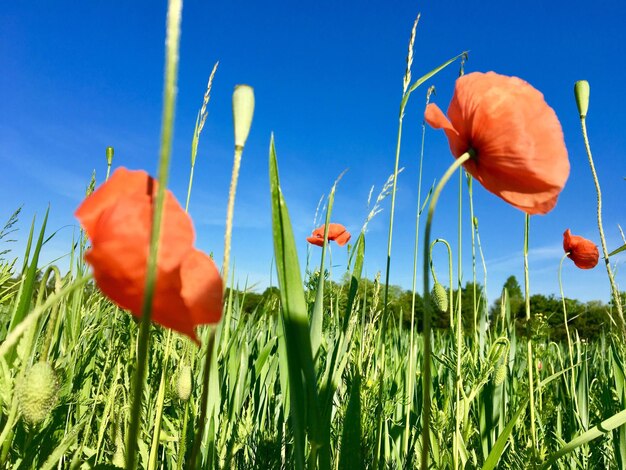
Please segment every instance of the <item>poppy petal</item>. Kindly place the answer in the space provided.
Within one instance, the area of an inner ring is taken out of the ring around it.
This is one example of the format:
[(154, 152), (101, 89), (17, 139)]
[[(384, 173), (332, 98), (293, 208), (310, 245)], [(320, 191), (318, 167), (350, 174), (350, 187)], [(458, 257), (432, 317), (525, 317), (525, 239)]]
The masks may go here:
[[(328, 227), (328, 240), (337, 242), (339, 246), (345, 245), (349, 240), (351, 236), (350, 234), (342, 224), (334, 223), (330, 223)], [(312, 244), (319, 246), (323, 246), (325, 226), (324, 225), (315, 229), (310, 237), (307, 237), (307, 241)]]
[(307, 237), (307, 241), (312, 244), (318, 246), (323, 246), (323, 241), (324, 243), (323, 236), (322, 238), (315, 236), (310, 236), (312, 237)]
[(214, 262), (207, 254), (195, 249), (191, 249), (182, 261), (180, 272), (182, 283), (181, 295), (186, 305), (190, 310), (194, 325), (211, 324), (219, 321), (222, 314), (222, 296), (223, 288), (222, 279)]
[(429, 103), (426, 108), (425, 112), (424, 117), (427, 123), (432, 127), (436, 129), (442, 129), (450, 131), (454, 133), (459, 134), (458, 133), (450, 121), (436, 104), (432, 103)]
[(93, 238), (96, 223), (102, 212), (121, 199), (131, 195), (140, 194), (150, 194), (150, 191), (154, 191), (154, 180), (144, 171), (139, 170), (133, 171), (120, 167), (114, 171), (107, 182), (94, 191), (90, 196), (85, 199), (75, 212), (75, 216), (78, 218), (89, 237)]
[[(343, 225), (335, 223), (331, 223), (329, 224), (328, 235), (328, 239), (331, 240), (335, 240), (335, 239), (346, 231), (346, 229)], [(323, 238), (324, 227), (321, 227), (322, 236)]]
[(490, 72), (485, 74), (476, 72), (459, 77), (456, 83), (454, 95), (447, 112), (454, 132), (445, 124), (443, 115), (434, 108), (427, 109), (428, 122), (435, 127), (443, 128), (448, 138), (452, 154), (457, 158), (471, 147), (476, 155), (464, 164), (465, 169), (487, 189), (515, 207), (529, 214), (545, 214), (554, 207), (569, 175), (569, 163), (561, 126), (555, 113), (546, 103), (542, 94), (526, 82), (516, 77), (509, 77)]
[(157, 281), (157, 286), (154, 297), (152, 313), (152, 320), (157, 323), (163, 326), (174, 330), (191, 338), (198, 345), (200, 344), (194, 329), (196, 325), (191, 312), (185, 303), (181, 295), (181, 278), (179, 269), (169, 272), (160, 272)]
[[(140, 318), (142, 314), (150, 240), (156, 181), (143, 171), (131, 171), (121, 168), (116, 171), (109, 180), (84, 201), (75, 213), (91, 240), (91, 247), (85, 255), (86, 261), (92, 266), (95, 280), (101, 291), (120, 307), (130, 310), (135, 317)], [(193, 248), (194, 232), (191, 220), (170, 191), (166, 191), (158, 252), (156, 280), (151, 317), (154, 322), (188, 336), (199, 344), (194, 328), (199, 324), (217, 322), (221, 316), (222, 284), (217, 269), (209, 257)]]
[(344, 231), (343, 233), (335, 238), (336, 243), (340, 246), (344, 246), (350, 240), (351, 236), (351, 235), (348, 231)]

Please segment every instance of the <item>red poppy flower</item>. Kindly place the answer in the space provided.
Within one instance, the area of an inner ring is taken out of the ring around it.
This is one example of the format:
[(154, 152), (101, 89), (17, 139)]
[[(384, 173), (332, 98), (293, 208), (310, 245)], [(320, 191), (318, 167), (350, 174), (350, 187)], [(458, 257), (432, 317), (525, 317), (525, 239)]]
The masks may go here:
[(599, 252), (597, 246), (589, 240), (579, 236), (572, 235), (568, 228), (563, 235), (563, 248), (569, 258), (573, 260), (576, 266), (582, 269), (589, 269), (593, 268), (597, 265), (599, 258)]
[[(102, 292), (115, 303), (140, 318), (142, 313), (154, 199), (158, 183), (144, 171), (130, 171), (124, 168), (120, 168), (113, 173), (110, 179), (84, 200), (75, 213), (91, 242), (91, 249), (86, 252), (85, 259), (93, 268), (95, 281)], [(222, 317), (222, 282), (219, 272), (210, 257), (193, 247), (194, 232), (191, 220), (171, 193), (166, 191), (158, 254), (156, 285), (152, 309), (152, 321), (188, 336), (199, 343), (194, 329), (196, 325), (215, 323)]]
[[(339, 246), (343, 246), (351, 239), (351, 235), (342, 224), (330, 223), (328, 233), (328, 241), (335, 241)], [(313, 230), (311, 237), (307, 237), (307, 241), (312, 244), (319, 246), (323, 246), (325, 225)]]
[(487, 189), (515, 207), (529, 214), (545, 214), (555, 206), (557, 198), (569, 175), (569, 163), (561, 126), (555, 113), (545, 102), (542, 94), (526, 82), (516, 77), (509, 77), (490, 72), (465, 74), (457, 80), (453, 97), (448, 110), (449, 121), (436, 104), (429, 104), (425, 113), (425, 119), (432, 127), (444, 129), (453, 155), (456, 159), (471, 148), (476, 155), (464, 164), (465, 169)]

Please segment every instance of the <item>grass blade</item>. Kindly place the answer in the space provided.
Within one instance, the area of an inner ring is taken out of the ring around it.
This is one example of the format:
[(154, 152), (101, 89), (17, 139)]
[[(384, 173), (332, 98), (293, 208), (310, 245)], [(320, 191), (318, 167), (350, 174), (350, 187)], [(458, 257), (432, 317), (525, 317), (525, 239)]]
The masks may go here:
[(306, 304), (295, 242), (287, 208), (281, 192), (273, 135), (270, 144), (269, 164), (274, 248), (282, 308), (282, 316), (289, 374), (291, 416), (295, 445), (295, 464), (298, 469), (304, 469), (305, 441), (305, 429), (309, 430), (312, 443), (312, 452), (323, 444), (319, 424), (319, 408)]
[(587, 443), (610, 432), (614, 429), (626, 424), (626, 410), (623, 410), (605, 420), (596, 426), (575, 438), (563, 446), (556, 452), (550, 455), (548, 459), (541, 468), (543, 469), (548, 468), (562, 456)]

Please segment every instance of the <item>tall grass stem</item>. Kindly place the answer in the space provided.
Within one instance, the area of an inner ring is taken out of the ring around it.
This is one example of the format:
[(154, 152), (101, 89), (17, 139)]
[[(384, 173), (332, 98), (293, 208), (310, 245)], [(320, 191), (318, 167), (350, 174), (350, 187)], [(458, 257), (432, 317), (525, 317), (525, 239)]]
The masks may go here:
[[(419, 231), (422, 208), (422, 203), (421, 196), (425, 139), (426, 124), (424, 119), (422, 122), (422, 130), (418, 176), (416, 218), (415, 223), (414, 257), (413, 266), (411, 305), (410, 339), (409, 340), (409, 357), (408, 380), (406, 396), (405, 426), (404, 445), (404, 454), (408, 454), (408, 448), (410, 433), (410, 416), (413, 399), (414, 384), (413, 381), (415, 363), (414, 344), (414, 334), (416, 295), (417, 272), (419, 245)], [(426, 96), (426, 107), (429, 103), (430, 97), (434, 90), (434, 85), (428, 89)], [(412, 37), (415, 35), (415, 28), (419, 19), (419, 15), (414, 25)], [(410, 79), (410, 67), (407, 67), (407, 73)], [(408, 56), (412, 57), (411, 52)]]
[(158, 248), (164, 202), (168, 179), (172, 145), (177, 86), (180, 32), (180, 27), (182, 11), (182, 0), (169, 0), (168, 5), (167, 18), (164, 99), (162, 118), (161, 141), (158, 174), (159, 183), (155, 200), (150, 245), (146, 275), (146, 282), (140, 327), (139, 331), (137, 365), (134, 378), (132, 392), (131, 418), (127, 435), (126, 464), (127, 470), (134, 470), (136, 465), (137, 440), (139, 435), (142, 395), (148, 359), (150, 322), (152, 311), (152, 302), (154, 297), (156, 282)]
[(474, 150), (470, 150), (457, 158), (444, 174), (432, 194), (429, 206), (425, 228), (423, 276), (424, 322), (423, 328), (424, 344), (422, 371), (422, 388), (423, 394), (422, 417), (422, 439), (421, 466), (422, 470), (428, 470), (430, 440), (431, 386), (431, 317), (432, 315), (430, 301), (429, 277), (430, 255), (430, 244), (432, 221), (434, 213), (441, 191), (454, 172), (475, 155)]

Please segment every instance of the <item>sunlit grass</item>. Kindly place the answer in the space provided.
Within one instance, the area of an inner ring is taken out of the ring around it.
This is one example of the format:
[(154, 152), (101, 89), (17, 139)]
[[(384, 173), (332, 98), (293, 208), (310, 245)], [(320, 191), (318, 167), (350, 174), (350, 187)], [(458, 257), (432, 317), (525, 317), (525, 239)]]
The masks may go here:
[[(393, 217), (404, 113), (411, 95), (425, 98), (431, 92), (419, 86), (466, 55), (456, 56), (412, 82), (411, 71), (416, 22), (411, 37), (400, 108), (396, 161), (381, 173), (382, 188), (359, 233), (353, 233), (348, 248), (312, 248), (310, 265), (317, 267), (303, 279), (296, 247), (305, 241), (294, 238), (290, 215), (279, 177), (280, 140), (268, 136), (270, 188), (265, 192), (271, 203), (275, 262), (278, 284), (258, 293), (233, 283), (227, 253), (222, 268), (226, 287), (222, 322), (199, 330), (201, 349), (177, 333), (144, 321), (144, 337), (136, 321), (99, 292), (82, 257), (88, 245), (84, 233), (70, 248), (71, 268), (64, 275), (55, 267), (42, 267), (39, 260), (49, 232), (47, 217), (32, 223), (20, 266), (8, 238), (25, 235), (14, 231), (20, 210), (11, 215), (0, 233), (0, 468), (28, 469), (136, 467), (142, 468), (341, 469), (378, 468), (626, 468), (626, 349), (621, 332), (621, 304), (608, 255), (606, 263), (614, 299), (609, 305), (566, 299), (561, 288), (561, 298), (531, 295), (525, 278), (526, 297), (515, 278), (509, 278), (494, 306), (486, 304), (487, 271), (472, 205), (467, 215), (460, 210), (459, 233), (470, 230), (474, 271), (471, 283), (455, 287), (454, 252), (447, 241), (430, 234), (430, 223), (441, 186), (417, 198), (415, 246), (424, 253), (423, 292), (389, 285), (389, 272), (395, 264), (410, 263), (413, 254), (391, 261)], [(367, 224), (390, 203), (387, 271), (370, 280), (362, 274), (368, 251)], [(449, 273), (430, 290), (430, 252), (437, 243), (448, 248)], [(197, 144), (206, 114), (214, 67), (194, 134), (187, 206), (190, 200)], [(331, 268), (344, 274), (330, 277), (326, 250), (347, 249), (347, 265)], [(324, 223), (333, 222), (332, 201), (342, 199), (341, 183), (330, 184)], [(236, 134), (234, 187), (246, 138)], [(419, 244), (420, 215), (429, 204), (426, 238)], [(235, 210), (233, 189), (227, 216), (231, 223)], [(484, 278), (481, 285), (476, 276), (476, 263), (482, 263)], [(164, 133), (172, 132), (172, 116), (165, 117)], [(249, 109), (244, 131), (246, 137), (253, 115)], [(107, 174), (114, 154), (107, 150)], [(146, 376), (142, 381), (141, 364), (145, 358)], [(225, 244), (231, 244), (228, 225)], [(251, 95), (251, 87), (238, 88)]]

